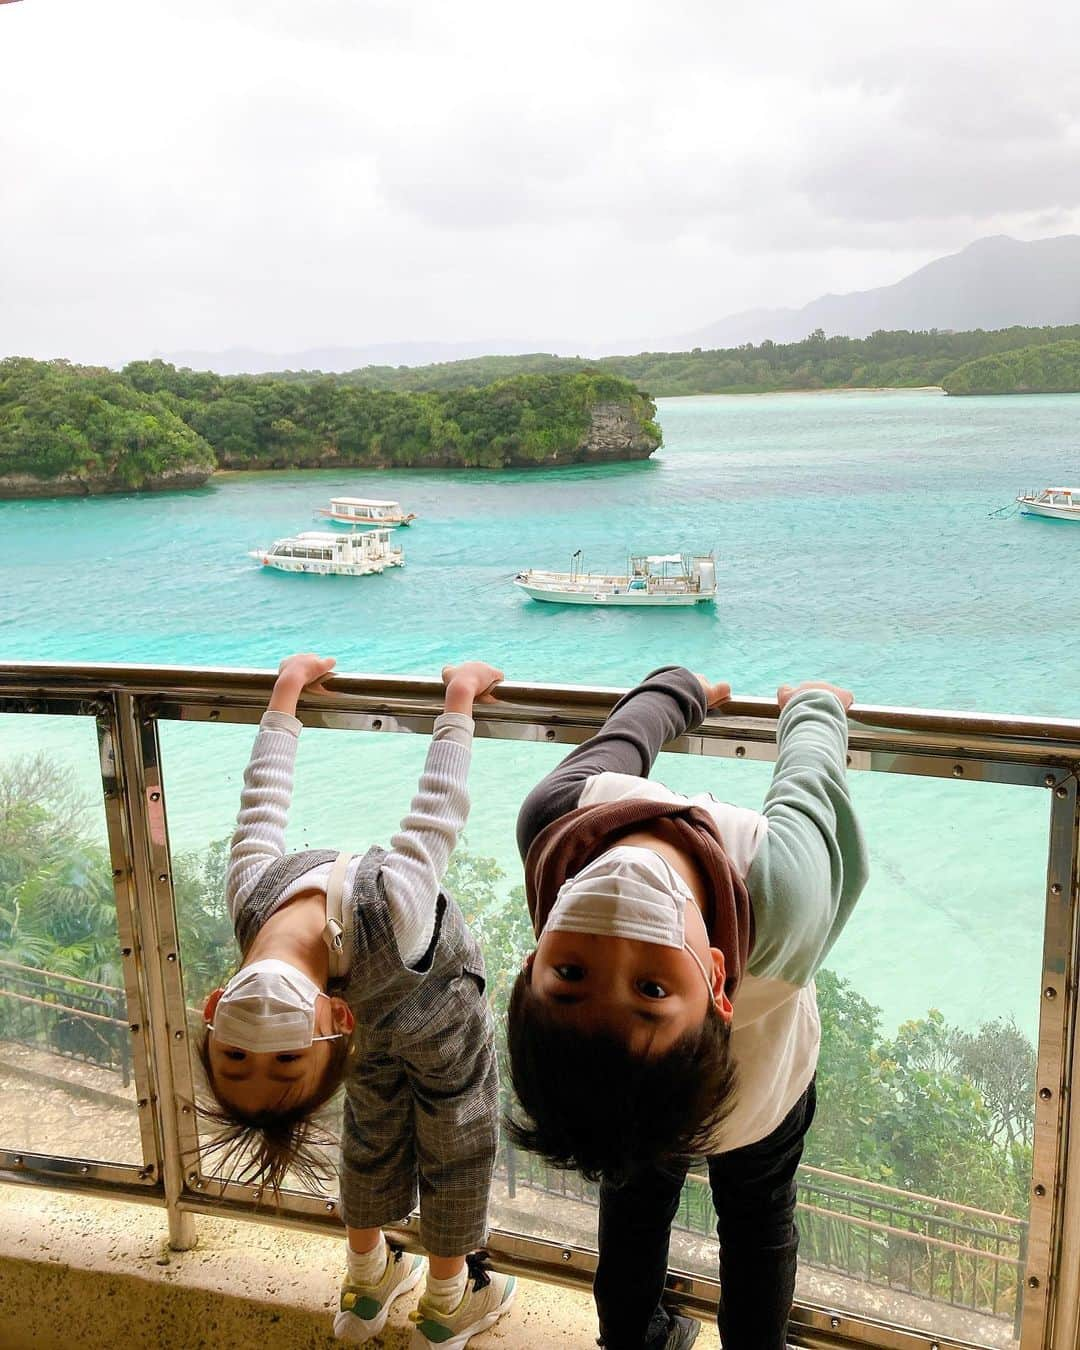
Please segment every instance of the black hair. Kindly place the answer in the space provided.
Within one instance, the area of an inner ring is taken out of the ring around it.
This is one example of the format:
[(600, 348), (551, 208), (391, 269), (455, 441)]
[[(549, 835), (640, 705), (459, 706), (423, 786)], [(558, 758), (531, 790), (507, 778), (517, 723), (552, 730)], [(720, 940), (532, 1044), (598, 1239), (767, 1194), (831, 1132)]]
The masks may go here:
[(639, 1169), (706, 1152), (709, 1139), (732, 1105), (737, 1075), (730, 1051), (730, 1027), (711, 1003), (702, 1024), (688, 1032), (663, 1055), (634, 1055), (624, 1041), (609, 1032), (586, 1032), (563, 1023), (531, 988), (530, 971), (523, 969), (514, 983), (508, 1008), (507, 1045), (512, 1086), (527, 1119), (506, 1118), (510, 1140), (558, 1167), (575, 1169), (591, 1180), (622, 1181)]
[(248, 1112), (222, 1098), (215, 1084), (210, 1060), (208, 1028), (197, 1042), (197, 1051), (214, 1104), (200, 1106), (199, 1115), (221, 1130), (209, 1143), (200, 1147), (200, 1158), (212, 1158), (217, 1171), (225, 1180), (264, 1188), (277, 1195), (288, 1173), (304, 1188), (320, 1190), (334, 1177), (334, 1166), (326, 1160), (323, 1150), (337, 1142), (335, 1137), (315, 1123), (311, 1117), (335, 1095), (345, 1075), (350, 1048), (348, 1036), (331, 1043), (329, 1060), (312, 1093), (303, 1101), (284, 1110), (265, 1109)]

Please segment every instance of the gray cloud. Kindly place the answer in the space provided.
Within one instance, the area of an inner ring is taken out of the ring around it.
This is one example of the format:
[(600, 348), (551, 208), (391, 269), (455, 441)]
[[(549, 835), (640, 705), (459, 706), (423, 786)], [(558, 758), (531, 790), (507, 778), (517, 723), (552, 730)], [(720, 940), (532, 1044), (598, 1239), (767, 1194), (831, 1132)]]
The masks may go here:
[(1021, 14), (1000, 0), (986, 0), (976, 25), (967, 4), (913, 0), (899, 13), (871, 13), (861, 0), (716, 5), (698, 0), (548, 0), (542, 10), (493, 0), (291, 0), (113, 0), (105, 7), (58, 1), (0, 8), (0, 42), (8, 59), (0, 95), (0, 154), (5, 165), (0, 350), (114, 360), (155, 349), (257, 345), (280, 349), (406, 339), (507, 338), (562, 333), (585, 341), (683, 331), (737, 309), (803, 302), (822, 292), (883, 284), (979, 235), (1006, 232), (1028, 237), (1080, 228), (1080, 87), (1073, 65), (1080, 20), (1038, 0)]
[(961, 220), (973, 223), (1016, 214), (1057, 213), (1080, 204), (1080, 87), (1071, 62), (1080, 25), (1074, 24), (1073, 43), (1054, 52), (1043, 41), (1008, 53), (974, 46), (947, 51), (906, 48), (873, 58), (840, 72), (860, 104), (860, 117), (826, 122), (816, 156), (798, 180), (812, 205), (844, 221), (884, 223)]

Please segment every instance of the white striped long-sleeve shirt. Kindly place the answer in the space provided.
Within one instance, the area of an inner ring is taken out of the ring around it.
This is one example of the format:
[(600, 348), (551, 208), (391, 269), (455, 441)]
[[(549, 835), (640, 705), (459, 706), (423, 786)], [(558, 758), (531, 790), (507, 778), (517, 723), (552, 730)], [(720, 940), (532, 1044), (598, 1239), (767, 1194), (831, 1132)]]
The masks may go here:
[[(393, 838), (382, 866), (382, 875), (399, 953), (404, 965), (416, 965), (427, 951), (433, 937), (438, 889), (470, 807), (467, 785), (474, 725), (472, 717), (458, 713), (445, 713), (436, 720), (424, 769), (409, 811)], [(285, 854), (285, 828), (292, 795), (297, 745), (302, 723), (287, 714), (270, 710), (263, 715), (245, 774), (226, 883), (226, 899), (234, 922), (265, 869)], [(279, 905), (302, 891), (326, 889), (332, 865), (324, 862), (298, 877), (280, 897)], [(350, 894), (360, 856), (351, 861), (345, 878), (345, 894)]]

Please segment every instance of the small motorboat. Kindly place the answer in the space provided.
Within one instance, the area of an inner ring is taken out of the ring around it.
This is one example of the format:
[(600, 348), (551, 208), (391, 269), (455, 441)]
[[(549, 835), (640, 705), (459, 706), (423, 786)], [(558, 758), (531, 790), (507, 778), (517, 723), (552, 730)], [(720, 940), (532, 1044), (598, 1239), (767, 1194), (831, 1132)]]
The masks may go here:
[(321, 575), (359, 576), (382, 572), (387, 566), (404, 566), (403, 548), (390, 544), (388, 529), (342, 534), (323, 531), (311, 531), (277, 540), (270, 548), (253, 550), (248, 554), (266, 567), (288, 572)]
[(1080, 520), (1080, 488), (1058, 487), (1051, 487), (1038, 492), (1020, 493), (1016, 499), (1022, 514), (1036, 515), (1059, 519)]
[(585, 572), (580, 549), (572, 557), (569, 573), (529, 569), (517, 574), (513, 583), (533, 599), (564, 604), (661, 608), (680, 607), (713, 602), (716, 597), (716, 571), (714, 555), (665, 554), (661, 555), (630, 555), (625, 573), (615, 574)]
[(336, 524), (357, 527), (388, 527), (407, 526), (416, 518), (415, 513), (403, 513), (398, 501), (350, 497), (332, 498), (329, 508), (320, 508), (318, 514)]

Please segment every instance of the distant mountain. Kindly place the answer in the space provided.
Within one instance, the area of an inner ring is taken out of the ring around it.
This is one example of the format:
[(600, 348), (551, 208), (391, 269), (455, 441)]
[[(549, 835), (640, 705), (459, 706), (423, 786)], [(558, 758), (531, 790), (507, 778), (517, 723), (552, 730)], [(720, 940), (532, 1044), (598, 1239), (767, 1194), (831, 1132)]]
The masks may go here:
[(238, 347), (222, 351), (181, 351), (153, 353), (176, 366), (229, 374), (308, 370), (343, 372), (370, 366), (416, 367), (488, 356), (512, 356), (545, 353), (594, 359), (603, 355), (630, 355), (640, 352), (727, 348), (760, 341), (795, 342), (822, 328), (828, 336), (866, 337), (877, 330), (971, 330), (1080, 324), (1080, 236), (1068, 235), (1030, 242), (999, 236), (978, 240), (956, 254), (937, 259), (892, 285), (843, 295), (825, 295), (800, 308), (756, 309), (734, 314), (698, 330), (671, 337), (597, 343), (557, 339), (541, 339), (450, 342), (416, 341), (319, 348), (280, 353)]
[(732, 315), (697, 331), (666, 339), (661, 350), (712, 349), (771, 339), (778, 342), (800, 341), (819, 327), (829, 336), (865, 337), (878, 330), (949, 330), (1000, 329), (1019, 325), (1037, 327), (1080, 323), (1080, 236), (1070, 235), (1024, 243), (1003, 235), (979, 240), (957, 253), (934, 261), (892, 285), (843, 295), (825, 295), (798, 309), (756, 309)]
[(359, 347), (326, 347), (286, 353), (274, 353), (239, 347), (217, 352), (190, 350), (152, 354), (180, 368), (210, 370), (223, 375), (300, 371), (347, 372), (368, 366), (410, 367), (449, 362), (489, 355), (521, 355), (539, 352), (598, 355), (566, 341), (528, 340), (517, 342), (504, 340), (454, 343), (416, 341), (376, 344)]

